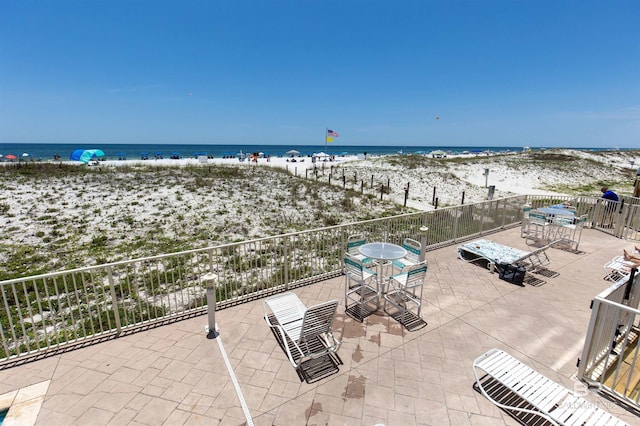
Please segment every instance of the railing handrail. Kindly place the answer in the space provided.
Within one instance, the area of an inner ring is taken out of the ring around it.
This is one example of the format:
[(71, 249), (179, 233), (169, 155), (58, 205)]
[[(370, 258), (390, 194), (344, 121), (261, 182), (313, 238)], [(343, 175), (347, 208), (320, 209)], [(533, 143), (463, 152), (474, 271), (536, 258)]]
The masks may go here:
[[(90, 338), (115, 336), (142, 325), (146, 326), (206, 312), (210, 300), (215, 300), (213, 308), (230, 306), (267, 295), (341, 275), (343, 271), (343, 257), (348, 235), (354, 231), (363, 233), (367, 239), (399, 242), (406, 238), (421, 240), (425, 249), (429, 250), (498, 231), (521, 223), (526, 203), (543, 205), (568, 198), (554, 195), (540, 196), (517, 195), (467, 204), (341, 224), (163, 254), (0, 281), (0, 366), (12, 360), (67, 345), (72, 345)], [(584, 209), (597, 203), (597, 199), (578, 200), (579, 207)], [(640, 210), (633, 210), (633, 215), (640, 215)], [(425, 226), (430, 230), (423, 234)]]
[[(247, 240), (240, 242), (226, 243), (200, 248), (162, 254), (139, 258), (127, 259), (95, 265), (90, 265), (77, 268), (52, 272), (48, 273), (16, 278), (0, 281), (0, 286), (13, 284), (28, 280), (34, 280), (87, 271), (109, 267), (121, 266), (137, 262), (145, 262), (169, 258), (169, 257), (186, 255), (205, 252), (211, 250), (219, 250), (236, 247), (248, 244), (253, 244), (278, 238), (284, 238), (343, 228), (366, 225), (367, 224), (401, 218), (444, 211), (458, 208), (459, 206), (451, 206), (441, 208), (437, 210), (429, 210), (407, 213), (381, 218), (370, 219), (362, 221), (350, 222), (342, 224), (299, 231), (292, 232)], [(497, 202), (521, 197), (523, 196), (511, 196), (492, 200), (492, 202)], [(488, 201), (481, 201), (479, 202), (465, 204), (464, 206), (484, 205)]]

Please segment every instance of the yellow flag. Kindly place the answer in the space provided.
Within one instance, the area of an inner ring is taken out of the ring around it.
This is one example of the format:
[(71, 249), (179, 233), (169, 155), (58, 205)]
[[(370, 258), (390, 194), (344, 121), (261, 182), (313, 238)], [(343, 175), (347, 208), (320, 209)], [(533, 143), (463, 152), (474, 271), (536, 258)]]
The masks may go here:
[(333, 142), (334, 139), (332, 137), (328, 137), (326, 138), (327, 142)]

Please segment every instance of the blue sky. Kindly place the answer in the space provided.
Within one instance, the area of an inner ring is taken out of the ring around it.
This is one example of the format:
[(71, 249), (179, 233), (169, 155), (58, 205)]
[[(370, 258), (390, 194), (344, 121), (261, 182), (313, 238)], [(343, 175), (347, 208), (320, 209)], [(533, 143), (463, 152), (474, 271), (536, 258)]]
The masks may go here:
[(1, 0), (0, 5), (0, 143), (95, 143), (323, 144), (326, 126), (340, 133), (336, 143), (348, 145), (554, 146), (640, 148), (640, 3), (636, 1), (487, 0), (459, 1), (294, 0), (290, 1), (201, 0), (109, 1), (86, 0), (30, 1)]

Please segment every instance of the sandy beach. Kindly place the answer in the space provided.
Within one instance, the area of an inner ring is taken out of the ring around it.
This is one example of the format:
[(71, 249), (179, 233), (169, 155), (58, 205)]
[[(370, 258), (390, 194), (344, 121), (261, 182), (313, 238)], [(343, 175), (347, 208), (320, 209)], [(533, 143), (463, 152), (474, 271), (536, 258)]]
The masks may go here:
[[(493, 155), (461, 155), (440, 159), (420, 155), (388, 156), (347, 156), (314, 163), (310, 157), (259, 159), (255, 162), (216, 158), (203, 162), (196, 159), (105, 161), (93, 166), (69, 162), (13, 165), (3, 162), (0, 175), (0, 225), (4, 231), (0, 236), (0, 279), (159, 254), (368, 219), (411, 211), (435, 209), (435, 197), (439, 208), (460, 204), (464, 193), (464, 204), (487, 200), (488, 186), (495, 186), (494, 198), (517, 194), (600, 195), (599, 189), (604, 183), (621, 195), (631, 195), (637, 168), (640, 163), (640, 151), (591, 152), (555, 149), (542, 152)], [(407, 206), (403, 206), (408, 184)]]

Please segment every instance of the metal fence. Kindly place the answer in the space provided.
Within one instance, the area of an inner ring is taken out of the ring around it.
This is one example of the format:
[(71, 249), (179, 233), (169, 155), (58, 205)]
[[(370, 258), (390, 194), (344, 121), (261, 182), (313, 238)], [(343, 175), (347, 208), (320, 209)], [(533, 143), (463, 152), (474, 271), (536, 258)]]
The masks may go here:
[[(526, 196), (518, 196), (431, 211), (414, 213), (329, 227), (182, 252), (118, 262), (4, 281), (0, 283), (2, 294), (0, 314), (0, 365), (52, 350), (86, 342), (91, 339), (112, 337), (142, 327), (204, 313), (207, 309), (207, 289), (214, 289), (218, 309), (276, 292), (341, 275), (344, 249), (349, 235), (362, 232), (368, 240), (386, 241), (400, 244), (405, 238), (426, 239), (427, 250), (519, 224)], [(426, 235), (420, 232), (425, 226), (429, 229)]]
[(640, 300), (640, 273), (628, 279), (622, 279), (598, 295), (592, 302), (592, 311), (582, 355), (579, 361), (578, 378), (611, 394), (636, 408), (640, 408), (640, 346), (638, 342), (640, 319), (640, 311), (638, 307)]

